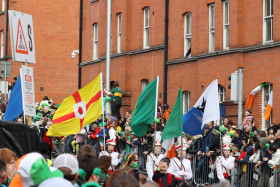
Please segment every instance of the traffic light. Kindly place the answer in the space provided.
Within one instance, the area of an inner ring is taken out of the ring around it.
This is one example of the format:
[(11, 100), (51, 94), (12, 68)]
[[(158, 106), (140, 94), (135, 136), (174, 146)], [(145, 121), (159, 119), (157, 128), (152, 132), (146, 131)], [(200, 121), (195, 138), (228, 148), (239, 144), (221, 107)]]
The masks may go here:
[(232, 90), (231, 91), (231, 100), (235, 102), (239, 101), (238, 100), (238, 83), (239, 73), (240, 72), (236, 71), (232, 73), (231, 74), (228, 78), (228, 79), (230, 82), (229, 86), (228, 84), (228, 89)]

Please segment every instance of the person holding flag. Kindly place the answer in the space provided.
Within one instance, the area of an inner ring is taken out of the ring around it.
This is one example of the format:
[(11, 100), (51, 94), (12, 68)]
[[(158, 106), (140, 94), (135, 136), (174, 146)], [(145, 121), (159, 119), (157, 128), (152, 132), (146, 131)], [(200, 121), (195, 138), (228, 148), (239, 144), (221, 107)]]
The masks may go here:
[(162, 149), (160, 141), (156, 140), (158, 141), (155, 141), (154, 150), (154, 152), (152, 152), (147, 156), (146, 169), (148, 176), (149, 180), (152, 180), (153, 175), (156, 170), (156, 168), (158, 168), (159, 161), (167, 155), (165, 154), (161, 154), (161, 147)]
[(121, 162), (122, 160), (121, 155), (117, 152), (112, 151), (115, 149), (116, 144), (115, 139), (110, 139), (106, 141), (107, 151), (101, 151), (99, 154), (99, 158), (103, 156), (103, 155), (110, 156), (112, 158), (111, 161), (111, 165), (108, 171), (108, 174), (112, 174), (115, 170), (117, 165), (118, 166)]
[(186, 149), (187, 149), (184, 145), (182, 148), (182, 144), (178, 144), (175, 148), (176, 152), (176, 157), (171, 158), (170, 167), (168, 171), (168, 172), (174, 175), (176, 176), (174, 177), (180, 178), (184, 181), (186, 181), (192, 179), (192, 172), (190, 160), (186, 159)]
[(230, 181), (231, 181), (231, 171), (234, 167), (235, 162), (235, 158), (231, 156), (230, 155), (230, 144), (225, 144), (222, 149), (223, 149), (223, 154), (222, 156), (218, 156), (216, 161), (217, 175), (219, 180), (221, 181), (226, 179)]

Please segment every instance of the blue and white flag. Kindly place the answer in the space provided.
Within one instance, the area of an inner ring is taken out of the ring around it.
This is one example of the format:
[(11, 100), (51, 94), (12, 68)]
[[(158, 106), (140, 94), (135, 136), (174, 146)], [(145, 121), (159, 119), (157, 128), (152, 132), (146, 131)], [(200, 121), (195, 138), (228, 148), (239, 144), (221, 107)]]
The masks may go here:
[(218, 91), (218, 83), (217, 79), (211, 83), (203, 93), (196, 103), (183, 117), (183, 131), (188, 134), (192, 136), (199, 134), (203, 134), (205, 128), (205, 124), (212, 121), (221, 119), (220, 118), (219, 102)]
[(19, 75), (16, 83), (11, 92), (7, 107), (4, 117), (4, 120), (8, 121), (15, 120), (19, 115), (23, 113), (23, 109), (22, 94), (21, 80), (21, 76)]

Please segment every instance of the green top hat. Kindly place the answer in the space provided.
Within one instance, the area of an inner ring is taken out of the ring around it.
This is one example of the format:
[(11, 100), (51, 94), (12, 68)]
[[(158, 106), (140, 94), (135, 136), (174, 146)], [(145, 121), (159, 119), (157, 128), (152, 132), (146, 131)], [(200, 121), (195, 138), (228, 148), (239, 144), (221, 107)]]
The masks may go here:
[(41, 113), (37, 113), (37, 115), (35, 117), (36, 120), (40, 120), (42, 116), (42, 114)]
[(220, 132), (221, 130), (222, 134), (225, 134), (227, 129), (229, 128), (227, 128), (223, 125), (220, 126)]

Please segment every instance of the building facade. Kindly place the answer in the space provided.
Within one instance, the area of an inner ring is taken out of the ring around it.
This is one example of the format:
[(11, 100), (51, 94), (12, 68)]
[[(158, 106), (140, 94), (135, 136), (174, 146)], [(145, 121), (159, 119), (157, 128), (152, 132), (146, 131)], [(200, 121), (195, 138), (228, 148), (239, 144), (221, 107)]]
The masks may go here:
[[(256, 95), (251, 108), (252, 114), (255, 119), (256, 126), (265, 129), (269, 123), (279, 123), (280, 101), (279, 87), (280, 83), (279, 73), (280, 49), (280, 27), (278, 23), (280, 15), (276, 14), (280, 9), (280, 3), (272, 0), (249, 0), (245, 2), (240, 0), (235, 1), (227, 0), (212, 0), (200, 1), (192, 0), (186, 1), (175, 0), (169, 1), (168, 46), (167, 97), (167, 101), (171, 108), (175, 102), (179, 88), (183, 88), (183, 109), (184, 113), (190, 109), (210, 83), (217, 78), (219, 83), (219, 92), (220, 102), (226, 106), (226, 115), (237, 124), (237, 104), (231, 101), (231, 90), (227, 87), (231, 83), (227, 78), (239, 68), (243, 68), (243, 103), (245, 103), (251, 91), (260, 84), (264, 83), (264, 88)], [(123, 115), (126, 110), (133, 108), (143, 88), (158, 75), (160, 76), (159, 99), (163, 104), (164, 48), (165, 0), (121, 0), (112, 2), (112, 18), (111, 51), (112, 55), (111, 62), (111, 80), (119, 82), (122, 90), (126, 93), (124, 98)], [(106, 16), (107, 0), (92, 1), (84, 1), (83, 32), (82, 85), (86, 84), (101, 71), (105, 74), (106, 34)], [(273, 110), (270, 121), (264, 120), (263, 113), (273, 88)], [(243, 111), (247, 110), (243, 106)]]
[[(19, 73), (19, 69), (22, 64), (19, 62), (13, 62), (12, 57), (10, 35), (10, 31), (6, 29), (7, 4), (9, 5), (8, 9), (17, 11), (32, 15), (33, 16), (33, 20), (36, 57), (36, 64), (29, 64), (30, 67), (34, 67), (35, 93), (37, 102), (40, 102), (42, 98), (46, 95), (50, 98), (53, 97), (55, 103), (59, 103), (66, 97), (74, 93), (78, 88), (78, 70), (77, 66), (78, 62), (78, 54), (75, 59), (71, 57), (72, 50), (79, 50), (79, 1), (70, 0), (50, 1), (22, 0), (13, 1), (9, 0), (1, 0), (0, 3), (0, 35), (1, 48), (0, 61), (11, 61), (11, 76), (7, 80), (12, 82), (13, 77), (17, 77)], [(4, 81), (3, 76), (2, 79)]]

